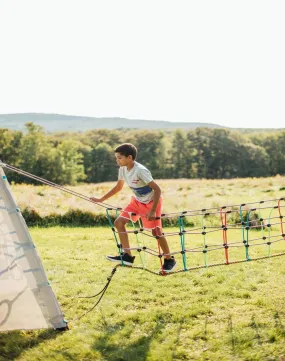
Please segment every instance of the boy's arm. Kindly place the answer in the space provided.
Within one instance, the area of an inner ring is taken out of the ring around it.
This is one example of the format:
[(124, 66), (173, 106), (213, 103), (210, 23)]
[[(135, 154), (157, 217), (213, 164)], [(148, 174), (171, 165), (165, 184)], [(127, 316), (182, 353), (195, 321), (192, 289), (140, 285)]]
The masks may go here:
[(154, 190), (153, 204), (151, 209), (146, 215), (148, 220), (154, 220), (156, 217), (156, 211), (157, 207), (161, 194), (161, 190), (157, 183), (156, 183), (153, 181), (147, 184)]
[(90, 200), (96, 203), (101, 203), (105, 201), (107, 199), (111, 197), (117, 193), (121, 191), (124, 185), (124, 180), (118, 180), (117, 184), (107, 193), (102, 197), (101, 198), (91, 197), (90, 196)]

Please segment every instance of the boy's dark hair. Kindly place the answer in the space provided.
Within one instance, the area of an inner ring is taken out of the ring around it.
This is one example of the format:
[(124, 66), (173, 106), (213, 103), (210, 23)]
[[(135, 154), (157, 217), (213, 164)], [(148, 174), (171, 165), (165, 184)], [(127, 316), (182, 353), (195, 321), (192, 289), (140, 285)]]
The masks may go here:
[(124, 156), (127, 157), (130, 155), (132, 156), (133, 160), (135, 160), (137, 155), (137, 149), (133, 144), (129, 143), (125, 143), (120, 145), (115, 149), (114, 153), (119, 153)]

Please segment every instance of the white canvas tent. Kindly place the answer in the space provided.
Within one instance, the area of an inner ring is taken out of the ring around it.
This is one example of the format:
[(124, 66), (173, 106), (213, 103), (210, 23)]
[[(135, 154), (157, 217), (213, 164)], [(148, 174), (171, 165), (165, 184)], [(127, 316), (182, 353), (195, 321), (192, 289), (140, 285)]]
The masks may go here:
[(48, 280), (24, 219), (12, 195), (11, 190), (4, 172), (0, 165), (0, 331), (18, 330), (47, 328), (66, 329), (68, 323), (64, 320), (62, 312)]

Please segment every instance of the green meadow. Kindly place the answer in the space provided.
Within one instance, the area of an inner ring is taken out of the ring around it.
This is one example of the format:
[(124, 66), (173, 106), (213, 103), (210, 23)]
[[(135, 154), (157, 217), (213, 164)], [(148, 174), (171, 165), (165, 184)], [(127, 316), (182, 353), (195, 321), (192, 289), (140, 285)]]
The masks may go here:
[[(107, 227), (69, 227), (29, 228), (52, 286), (70, 326), (69, 332), (58, 332), (53, 330), (17, 331), (0, 334), (0, 361), (16, 360), (29, 361), (43, 360), (106, 361), (181, 361), (186, 360), (285, 361), (285, 316), (284, 303), (285, 287), (284, 278), (285, 274), (284, 257), (275, 257), (235, 264), (210, 267), (164, 276), (155, 275), (140, 269), (118, 267), (106, 293), (101, 302), (93, 311), (78, 319), (92, 307), (98, 298), (86, 299), (77, 297), (94, 295), (104, 287), (114, 265), (105, 259), (105, 255), (117, 252), (112, 231)], [(275, 199), (285, 196), (285, 177), (222, 180), (168, 180), (158, 181), (163, 191), (165, 212), (205, 208)], [(55, 212), (66, 213), (70, 208), (103, 212), (98, 206), (42, 186), (13, 185), (12, 189), (20, 207), (30, 206), (43, 215)], [(250, 258), (265, 257), (285, 251), (285, 240), (267, 245), (249, 247)], [(71, 187), (82, 194), (98, 196), (107, 191), (114, 183), (91, 184)], [(279, 221), (270, 229), (260, 229), (250, 232), (250, 241), (263, 236), (273, 239), (281, 233)], [(200, 252), (187, 254), (187, 267), (204, 265), (205, 255)], [(207, 254), (207, 264), (225, 262), (224, 248)], [(245, 248), (229, 247), (229, 261), (245, 260)], [(204, 243), (202, 234), (186, 235), (186, 247), (197, 247)], [(223, 244), (222, 231), (206, 234), (207, 245)], [(122, 206), (127, 202), (131, 193), (125, 188), (122, 193), (111, 199), (110, 203)], [(146, 254), (146, 268), (156, 271), (160, 268), (159, 258)], [(241, 230), (233, 228), (228, 231), (228, 242), (242, 240)], [(180, 239), (177, 235), (167, 237), (172, 251), (180, 251)], [(155, 242), (148, 236), (139, 240), (152, 248), (156, 247)], [(177, 253), (177, 270), (183, 268), (182, 255)], [(135, 266), (141, 266), (140, 256), (136, 253)], [(169, 234), (178, 231), (177, 227), (164, 229)], [(264, 218), (268, 217), (268, 210), (260, 209)], [(216, 219), (207, 219), (207, 225), (215, 224)], [(200, 224), (197, 216), (194, 220), (194, 227)], [(136, 240), (133, 234), (131, 240), (134, 247)], [(270, 216), (277, 217), (276, 210)]]
[[(216, 207), (235, 204), (246, 203), (278, 198), (285, 196), (285, 176), (279, 176), (264, 178), (244, 178), (212, 180), (202, 179), (186, 179), (156, 180), (161, 187), (164, 200), (163, 209), (164, 213), (205, 208)], [(21, 209), (28, 206), (34, 208), (40, 215), (44, 216), (53, 213), (58, 213), (62, 214), (72, 209), (78, 209), (84, 211), (90, 211), (96, 213), (104, 213), (104, 210), (96, 205), (62, 192), (57, 189), (44, 185), (37, 186), (22, 184), (14, 184), (11, 189)], [(84, 184), (66, 187), (83, 195), (99, 197), (108, 192), (115, 184), (115, 182), (104, 182), (106, 183), (88, 184)], [(121, 207), (127, 204), (132, 194), (131, 190), (125, 185), (124, 189), (112, 198), (105, 202)]]

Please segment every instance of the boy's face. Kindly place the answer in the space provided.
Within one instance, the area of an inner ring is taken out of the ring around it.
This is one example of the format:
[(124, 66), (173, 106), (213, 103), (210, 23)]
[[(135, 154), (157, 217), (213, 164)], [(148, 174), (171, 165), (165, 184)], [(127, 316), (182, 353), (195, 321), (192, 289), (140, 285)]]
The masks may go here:
[(127, 157), (121, 154), (116, 152), (115, 155), (117, 163), (120, 167), (122, 166), (126, 166), (132, 162), (132, 157), (131, 155), (127, 156)]

